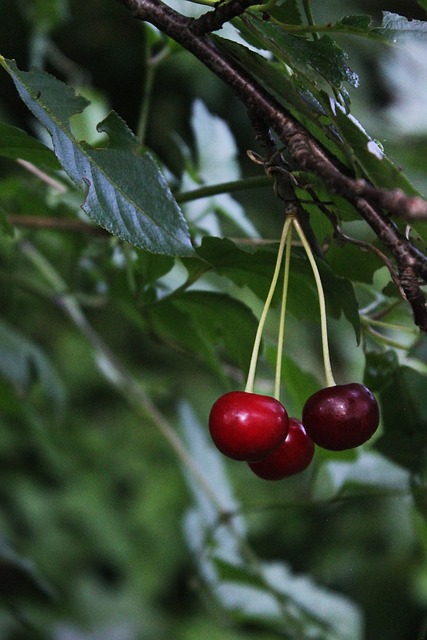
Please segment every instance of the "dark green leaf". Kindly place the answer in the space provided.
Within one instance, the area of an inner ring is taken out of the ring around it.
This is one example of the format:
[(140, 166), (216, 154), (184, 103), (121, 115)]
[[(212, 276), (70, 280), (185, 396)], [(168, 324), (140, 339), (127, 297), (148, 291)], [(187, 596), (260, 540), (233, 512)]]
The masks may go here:
[(276, 20), (287, 24), (298, 25), (302, 24), (302, 18), (297, 1), (298, 0), (285, 0), (282, 2), (277, 2), (274, 6), (269, 12), (272, 17)]
[(245, 373), (249, 367), (250, 357), (258, 323), (255, 317), (245, 304), (231, 297), (220, 293), (201, 291), (190, 291), (175, 300), (174, 305), (189, 314), (200, 335), (204, 335), (208, 343), (223, 345), (225, 351), (224, 355), (225, 359), (236, 365)]
[(222, 365), (217, 358), (214, 346), (206, 334), (200, 331), (197, 323), (181, 304), (181, 308), (172, 301), (165, 301), (144, 310), (145, 320), (149, 323), (150, 329), (159, 339), (173, 348), (191, 355), (201, 361), (215, 373), (222, 381), (226, 383)]
[(384, 265), (378, 256), (373, 251), (365, 250), (359, 247), (348, 243), (341, 245), (337, 243), (332, 243), (327, 252), (327, 259), (328, 263), (337, 275), (348, 279), (354, 282), (359, 282), (372, 283), (374, 273)]
[(310, 40), (288, 33), (276, 24), (261, 20), (258, 16), (251, 14), (244, 17), (242, 21), (251, 34), (256, 35), (262, 47), (271, 51), (281, 60), (294, 69), (298, 69), (304, 73), (312, 74), (313, 70), (335, 87), (340, 89), (342, 82), (347, 82), (353, 86), (358, 86), (358, 77), (347, 65), (348, 56), (330, 37), (325, 35), (317, 40)]
[(240, 287), (247, 286), (262, 300), (266, 297), (271, 281), (277, 254), (274, 250), (263, 250), (252, 252), (242, 249), (228, 239), (212, 238), (207, 237), (203, 239), (202, 245), (197, 250), (198, 255), (209, 264), (213, 266), (216, 272), (227, 277)]
[[(82, 207), (89, 217), (113, 234), (134, 245), (152, 252), (170, 255), (191, 255), (193, 251), (186, 223), (157, 164), (149, 154), (139, 157), (121, 148), (94, 149), (75, 139), (71, 132), (69, 121), (71, 116), (82, 111), (88, 103), (85, 99), (75, 95), (74, 90), (47, 73), (39, 71), (20, 72), (13, 61), (7, 61), (3, 58), (0, 62), (12, 77), (20, 95), (27, 106), (52, 135), (55, 153), (69, 176), (78, 187), (86, 191), (86, 198)], [(123, 134), (118, 134), (113, 140), (123, 139)]]
[(16, 159), (22, 159), (32, 163), (40, 167), (40, 165), (53, 170), (59, 170), (61, 167), (54, 153), (39, 141), (28, 134), (24, 131), (16, 127), (2, 123), (0, 123), (0, 156)]
[(389, 189), (400, 188), (408, 194), (416, 195), (420, 195), (414, 187), (397, 166), (388, 158), (383, 150), (376, 141), (372, 139), (353, 115), (349, 115), (337, 106), (335, 112), (334, 124), (342, 137), (346, 140), (366, 178), (367, 178), (377, 186)]
[(368, 31), (371, 24), (371, 17), (368, 15), (354, 15), (352, 16), (345, 16), (334, 25), (334, 28), (343, 26), (342, 27), (364, 31)]
[(426, 398), (427, 378), (416, 371), (407, 367), (400, 367), (396, 372), (391, 383), (380, 393), (382, 413), (382, 421), (384, 433), (375, 444), (375, 448), (395, 462), (408, 469), (415, 472), (423, 470), (427, 462), (427, 405)]
[[(165, 341), (179, 350), (183, 350), (202, 360), (225, 382), (226, 380), (223, 368), (223, 360), (227, 361), (247, 372), (258, 322), (247, 306), (235, 299), (223, 294), (205, 291), (190, 291), (181, 295), (177, 295), (145, 309), (144, 313), (149, 320), (151, 330)], [(215, 350), (219, 347), (220, 351)]]
[(352, 325), (358, 342), (360, 338), (360, 321), (358, 304), (354, 289), (351, 281), (345, 278), (339, 277), (329, 266), (325, 261), (318, 260), (318, 265), (324, 289), (328, 314), (338, 319), (342, 313)]

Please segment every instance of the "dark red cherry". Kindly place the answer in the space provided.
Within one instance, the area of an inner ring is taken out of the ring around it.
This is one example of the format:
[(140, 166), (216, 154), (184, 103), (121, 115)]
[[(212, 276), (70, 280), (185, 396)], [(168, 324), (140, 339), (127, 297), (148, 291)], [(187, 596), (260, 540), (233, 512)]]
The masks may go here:
[(266, 480), (280, 480), (303, 471), (307, 468), (313, 459), (315, 447), (313, 442), (307, 435), (305, 430), (301, 422), (294, 418), (289, 419), (289, 431), (285, 440), (282, 444), (266, 457), (261, 460), (247, 463), (251, 470), (258, 476)]
[(212, 439), (219, 450), (225, 455), (236, 460), (251, 461), (263, 458), (280, 445), (286, 438), (289, 428), (289, 418), (283, 405), (273, 397), (240, 391), (233, 391), (221, 396), (214, 404), (209, 415), (209, 428)]
[(365, 443), (375, 432), (379, 423), (379, 410), (377, 402), (371, 391), (362, 384), (352, 383), (324, 388), (312, 395), (306, 402), (303, 408), (302, 419), (306, 432), (315, 443), (323, 448), (335, 451), (353, 448)]

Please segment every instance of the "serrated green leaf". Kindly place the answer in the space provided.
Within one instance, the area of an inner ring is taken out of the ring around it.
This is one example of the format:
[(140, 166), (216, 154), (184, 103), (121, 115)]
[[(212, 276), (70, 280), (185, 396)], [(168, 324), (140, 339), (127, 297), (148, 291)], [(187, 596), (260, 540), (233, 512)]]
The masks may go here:
[(54, 153), (39, 141), (22, 130), (16, 127), (2, 123), (0, 123), (0, 155), (12, 159), (22, 159), (32, 163), (38, 166), (42, 166), (54, 170), (59, 170), (61, 167)]
[(86, 198), (82, 208), (95, 222), (113, 234), (138, 247), (156, 253), (178, 256), (193, 255), (193, 250), (187, 226), (180, 210), (169, 189), (164, 177), (153, 158), (147, 153), (140, 157), (121, 149), (114, 148), (94, 149), (75, 139), (71, 132), (69, 121), (72, 116), (85, 108), (87, 100), (74, 94), (74, 90), (47, 73), (36, 70), (25, 72), (20, 71), (14, 62), (1, 58), (0, 62), (11, 76), (23, 101), (36, 117), (48, 130), (52, 137), (56, 155), (73, 182), (81, 189), (86, 190)]

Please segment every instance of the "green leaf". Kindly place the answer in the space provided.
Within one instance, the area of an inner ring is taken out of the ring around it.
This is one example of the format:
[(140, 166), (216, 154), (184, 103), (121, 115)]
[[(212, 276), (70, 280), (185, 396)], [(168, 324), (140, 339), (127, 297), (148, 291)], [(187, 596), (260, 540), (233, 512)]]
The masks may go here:
[(282, 2), (276, 2), (273, 8), (269, 11), (270, 15), (280, 22), (288, 24), (297, 25), (302, 24), (302, 16), (298, 6), (297, 0), (285, 0)]
[[(23, 101), (36, 117), (48, 130), (52, 136), (55, 153), (69, 176), (79, 188), (86, 190), (86, 198), (82, 208), (95, 222), (113, 234), (138, 247), (156, 253), (178, 256), (184, 256), (194, 254), (187, 226), (180, 210), (169, 189), (165, 179), (153, 158), (147, 152), (141, 157), (120, 148), (92, 149), (72, 135), (69, 120), (73, 115), (82, 111), (87, 105), (86, 99), (75, 95), (73, 90), (49, 74), (36, 70), (25, 72), (20, 71), (14, 62), (0, 58), (1, 63), (11, 76)], [(138, 143), (135, 137), (135, 150)]]
[(238, 367), (245, 373), (247, 372), (258, 322), (252, 312), (245, 304), (225, 294), (207, 291), (189, 291), (185, 293), (173, 295), (165, 300), (144, 308), (144, 317), (149, 322), (151, 330), (167, 343), (200, 359), (225, 383), (224, 360)]
[(0, 123), (0, 155), (12, 159), (22, 159), (32, 163), (38, 166), (43, 166), (49, 169), (55, 170), (59, 170), (61, 167), (54, 153), (39, 141), (28, 134), (24, 131), (16, 127), (2, 123)]
[(217, 273), (230, 279), (239, 287), (248, 286), (262, 301), (266, 297), (271, 281), (276, 260), (277, 252), (270, 250), (250, 251), (239, 248), (236, 244), (227, 239), (205, 237), (197, 251), (197, 255), (214, 267)]
[(365, 250), (357, 246), (347, 243), (341, 245), (337, 243), (332, 243), (327, 252), (327, 261), (331, 268), (337, 275), (348, 279), (354, 282), (362, 282), (372, 284), (374, 273), (383, 266), (383, 263), (377, 255), (372, 251)]
[(426, 396), (427, 378), (416, 371), (407, 367), (400, 367), (396, 372), (392, 382), (380, 393), (382, 422), (384, 433), (375, 444), (375, 448), (395, 462), (408, 469), (415, 472), (422, 471), (425, 467), (427, 460), (427, 400)]
[(364, 176), (377, 186), (388, 189), (400, 188), (407, 193), (413, 195), (421, 195), (415, 188), (398, 167), (389, 159), (383, 150), (376, 141), (372, 139), (362, 126), (353, 115), (344, 113), (343, 109), (336, 105), (335, 110), (334, 124), (342, 137), (349, 145), (359, 166), (363, 172)]
[(345, 16), (334, 25), (334, 29), (338, 27), (343, 27), (344, 29), (359, 30), (364, 32), (368, 31), (371, 24), (371, 17), (368, 15), (354, 15), (352, 16)]
[(208, 367), (225, 383), (226, 381), (222, 364), (216, 355), (214, 346), (203, 331), (199, 332), (199, 326), (183, 306), (179, 307), (171, 300), (167, 300), (144, 309), (144, 319), (149, 325), (151, 331), (161, 340), (173, 348), (191, 355), (201, 361)]
[(220, 293), (203, 291), (190, 291), (176, 299), (174, 303), (181, 310), (189, 313), (200, 334), (205, 334), (208, 341), (214, 344), (222, 344), (225, 349), (224, 357), (239, 367), (245, 373), (249, 367), (250, 358), (257, 328), (258, 322), (254, 315), (246, 305), (234, 298)]
[(342, 83), (347, 82), (355, 88), (358, 84), (358, 75), (350, 69), (347, 63), (348, 56), (330, 37), (325, 35), (317, 40), (311, 40), (290, 34), (276, 24), (265, 21), (254, 14), (247, 14), (242, 18), (243, 30), (243, 36), (246, 29), (258, 38), (262, 47), (272, 52), (281, 60), (294, 69), (300, 70), (302, 73), (312, 75), (313, 70), (330, 83), (333, 87), (340, 88)]
[(325, 261), (319, 260), (317, 262), (319, 269), (325, 294), (328, 314), (333, 317), (338, 319), (342, 312), (354, 329), (358, 343), (360, 336), (360, 326), (359, 307), (351, 280), (338, 276), (329, 266)]

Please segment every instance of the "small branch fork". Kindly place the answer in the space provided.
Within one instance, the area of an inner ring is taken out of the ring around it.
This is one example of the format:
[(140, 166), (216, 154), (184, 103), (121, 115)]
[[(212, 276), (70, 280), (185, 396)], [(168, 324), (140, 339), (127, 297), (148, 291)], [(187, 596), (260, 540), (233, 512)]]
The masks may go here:
[(348, 175), (348, 169), (344, 167), (324, 149), (298, 121), (242, 67), (236, 62), (230, 59), (220, 50), (210, 32), (217, 30), (227, 21), (243, 12), (249, 7), (258, 3), (251, 0), (231, 0), (226, 3), (219, 2), (215, 10), (207, 13), (196, 19), (185, 17), (159, 0), (118, 0), (125, 5), (136, 19), (149, 22), (190, 52), (229, 86), (245, 106), (252, 120), (264, 123), (264, 129), (273, 131), (285, 146), (292, 159), (299, 167), (318, 176), (331, 191), (347, 199), (371, 227), (379, 238), (389, 249), (395, 260), (401, 289), (412, 308), (415, 322), (423, 331), (427, 331), (427, 304), (420, 287), (427, 282), (427, 257), (412, 244), (382, 210), (399, 216), (409, 222), (427, 218), (427, 201), (418, 197), (409, 196), (400, 190), (379, 189), (365, 180)]

